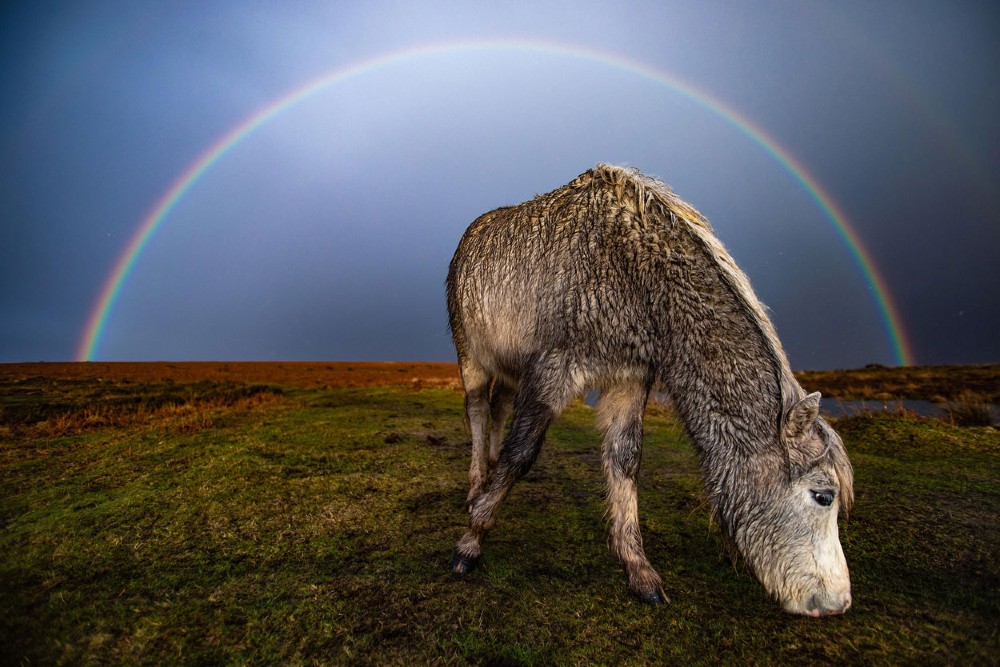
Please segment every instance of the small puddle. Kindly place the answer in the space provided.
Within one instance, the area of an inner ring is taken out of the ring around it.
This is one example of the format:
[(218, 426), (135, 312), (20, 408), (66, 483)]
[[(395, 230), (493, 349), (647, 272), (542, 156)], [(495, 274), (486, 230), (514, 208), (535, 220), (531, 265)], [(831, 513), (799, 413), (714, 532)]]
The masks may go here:
[(836, 418), (870, 413), (893, 412), (904, 411), (927, 417), (943, 417), (947, 415), (946, 410), (939, 404), (930, 401), (918, 400), (896, 400), (888, 401), (856, 400), (843, 400), (832, 398), (821, 401), (821, 411), (825, 416)]

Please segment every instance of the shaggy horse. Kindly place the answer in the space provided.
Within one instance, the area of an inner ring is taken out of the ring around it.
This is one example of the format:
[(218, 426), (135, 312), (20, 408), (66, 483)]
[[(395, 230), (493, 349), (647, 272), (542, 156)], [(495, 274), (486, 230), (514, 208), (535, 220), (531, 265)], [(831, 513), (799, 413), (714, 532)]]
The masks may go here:
[[(599, 165), (563, 187), (517, 206), (497, 209), (476, 219), (464, 234), (451, 263), (446, 285), (450, 325), (459, 360), (472, 439), (468, 530), (457, 543), (451, 569), (459, 574), (472, 570), (482, 554), (482, 543), (511, 487), (534, 463), (549, 425), (585, 387), (601, 388), (596, 420), (602, 432), (611, 550), (624, 567), (631, 592), (654, 605), (668, 602), (659, 577), (644, 554), (637, 513), (637, 476), (641, 456), (643, 411), (652, 388), (668, 394), (698, 454), (713, 518), (762, 584), (789, 612), (816, 616), (846, 612), (851, 603), (849, 574), (838, 535), (838, 506), (848, 512), (853, 499), (853, 472), (841, 439), (819, 414), (820, 394), (806, 394), (794, 377), (773, 326), (749, 283), (702, 216), (662, 183), (631, 169)], [(512, 411), (514, 417), (505, 439), (502, 430)]]

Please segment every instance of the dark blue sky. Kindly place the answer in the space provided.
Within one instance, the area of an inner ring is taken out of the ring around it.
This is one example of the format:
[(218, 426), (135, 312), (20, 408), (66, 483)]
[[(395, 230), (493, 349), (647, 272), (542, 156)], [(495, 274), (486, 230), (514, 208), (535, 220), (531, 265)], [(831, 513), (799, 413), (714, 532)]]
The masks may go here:
[[(1000, 362), (1000, 12), (994, 2), (906, 2), (608, 3), (425, 3), (393, 2), (33, 3), (0, 11), (0, 362), (73, 359), (104, 283), (130, 239), (157, 201), (203, 152), (260, 109), (321, 76), (393, 53), (459, 41), (477, 42), (480, 48), (444, 49), (361, 70), (291, 107), (245, 136), (187, 189), (140, 254), (102, 333), (95, 358), (114, 360), (330, 359), (453, 360), (442, 292), (447, 263), (464, 228), (480, 213), (558, 187), (598, 162), (630, 164), (664, 179), (707, 216), (770, 308), (794, 367), (805, 369), (896, 363), (895, 349), (870, 285), (834, 224), (791, 171), (732, 121), (672, 86), (606, 62), (569, 55), (565, 50), (598, 51), (638, 63), (705, 92), (763, 131), (806, 170), (841, 209), (884, 278), (917, 364)], [(509, 46), (516, 41), (562, 45), (560, 51)]]

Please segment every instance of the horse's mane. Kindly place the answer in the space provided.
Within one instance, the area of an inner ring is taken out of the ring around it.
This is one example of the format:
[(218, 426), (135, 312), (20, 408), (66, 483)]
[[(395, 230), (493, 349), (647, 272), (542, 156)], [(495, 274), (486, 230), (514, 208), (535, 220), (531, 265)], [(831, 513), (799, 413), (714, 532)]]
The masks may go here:
[[(678, 197), (666, 183), (632, 168), (601, 164), (579, 177), (575, 182), (582, 186), (592, 179), (598, 179), (614, 188), (616, 198), (642, 219), (653, 216), (674, 224), (683, 224), (715, 263), (724, 282), (759, 333), (766, 353), (772, 361), (778, 390), (780, 411), (774, 418), (779, 439), (783, 437), (782, 419), (787, 411), (806, 394), (794, 375), (766, 308), (757, 297), (746, 274), (741, 270), (715, 234), (710, 222), (692, 206)], [(834, 431), (824, 421), (820, 429), (827, 448), (816, 461), (826, 458), (830, 460), (841, 483), (841, 500), (845, 510), (849, 510), (853, 497), (853, 474), (842, 443)], [(793, 443), (783, 442), (783, 452), (790, 474), (792, 469), (787, 450)]]
[(635, 213), (642, 217), (656, 216), (674, 223), (683, 223), (717, 266), (724, 282), (761, 335), (765, 350), (774, 364), (782, 414), (806, 394), (793, 375), (786, 355), (764, 305), (759, 301), (746, 275), (737, 265), (716, 235), (709, 221), (691, 205), (681, 199), (662, 181), (646, 175), (634, 168), (600, 164), (586, 173), (612, 186), (621, 203), (635, 207)]

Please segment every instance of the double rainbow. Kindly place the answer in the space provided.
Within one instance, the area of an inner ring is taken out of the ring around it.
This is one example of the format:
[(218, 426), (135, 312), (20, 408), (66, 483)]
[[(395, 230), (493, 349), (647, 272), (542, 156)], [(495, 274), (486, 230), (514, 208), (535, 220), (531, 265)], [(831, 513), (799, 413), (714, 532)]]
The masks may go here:
[(730, 123), (768, 153), (799, 183), (834, 226), (869, 285), (897, 364), (910, 365), (913, 361), (911, 346), (904, 333), (899, 315), (886, 284), (875, 263), (841, 209), (804, 166), (762, 129), (721, 100), (667, 72), (617, 54), (578, 45), (528, 40), (490, 40), (438, 43), (395, 51), (332, 70), (270, 102), (225, 133), (203, 151), (173, 182), (143, 219), (111, 270), (89, 315), (75, 357), (81, 362), (95, 359), (110, 316), (121, 291), (143, 250), (175, 206), (208, 170), (238, 144), (260, 127), (277, 116), (328, 88), (387, 66), (422, 57), (466, 51), (511, 50), (569, 57), (613, 67), (664, 86), (685, 97)]

